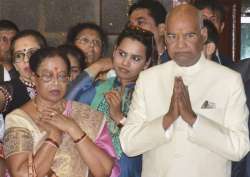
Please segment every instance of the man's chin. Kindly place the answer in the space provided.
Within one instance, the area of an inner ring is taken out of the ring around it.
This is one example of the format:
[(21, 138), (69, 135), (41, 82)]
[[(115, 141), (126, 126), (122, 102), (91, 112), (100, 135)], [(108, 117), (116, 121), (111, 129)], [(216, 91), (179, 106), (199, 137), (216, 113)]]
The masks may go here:
[(186, 67), (194, 65), (197, 61), (193, 58), (191, 59), (188, 57), (176, 57), (172, 59), (180, 66)]

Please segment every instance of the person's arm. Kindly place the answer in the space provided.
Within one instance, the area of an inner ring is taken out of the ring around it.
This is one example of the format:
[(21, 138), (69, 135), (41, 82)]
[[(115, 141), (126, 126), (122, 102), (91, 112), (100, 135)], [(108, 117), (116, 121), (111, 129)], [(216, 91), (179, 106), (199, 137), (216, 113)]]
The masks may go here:
[(1, 157), (0, 158), (0, 176), (4, 177), (5, 175), (6, 166), (5, 165), (5, 159)]
[[(12, 129), (8, 129), (4, 139), (4, 145), (6, 150), (5, 153), (7, 159), (6, 160), (7, 165), (9, 170), (12, 177), (28, 177), (28, 161), (29, 155), (31, 155), (33, 151), (33, 141), (32, 137), (30, 133), (27, 129), (21, 128), (16, 128)], [(34, 170), (36, 173), (38, 177), (46, 176), (50, 169), (55, 155), (58, 147), (57, 147), (53, 144), (51, 142), (47, 142), (45, 141), (34, 156), (33, 157), (33, 162)], [(53, 141), (58, 141), (55, 135), (50, 134), (48, 138), (53, 139), (55, 140)]]
[(4, 143), (0, 142), (0, 176), (4, 177), (5, 176), (5, 172), (6, 168), (4, 156), (3, 149), (3, 144)]
[(80, 128), (81, 127), (75, 126), (77, 127), (72, 128), (69, 132), (70, 135), (75, 142), (77, 148), (80, 154), (84, 160), (91, 172), (95, 177), (106, 177), (110, 176), (112, 168), (114, 163), (113, 158), (106, 153), (93, 142)]
[[(11, 113), (6, 116), (5, 125), (6, 128), (3, 141), (4, 141), (4, 154), (6, 159), (6, 163), (10, 173), (12, 177), (28, 177), (28, 168), (29, 156), (33, 154), (33, 165), (38, 177), (46, 176), (51, 166), (56, 152), (58, 147), (50, 141), (45, 140), (41, 146), (34, 155), (34, 138), (29, 129), (27, 128), (32, 126), (29, 121), (19, 115), (20, 114)], [(48, 133), (48, 138), (52, 139), (55, 142), (59, 145), (61, 141), (61, 133), (55, 127), (43, 125), (41, 122), (41, 124)]]
[(170, 141), (172, 136), (165, 137), (165, 130), (163, 126), (164, 120), (165, 115), (159, 116), (158, 118), (149, 121), (147, 116), (145, 102), (144, 97), (145, 99), (144, 91), (145, 85), (143, 85), (143, 72), (139, 77), (137, 81), (132, 101), (126, 122), (121, 131), (120, 138), (122, 148), (125, 153), (129, 156), (134, 156), (139, 155), (143, 153)]
[(89, 73), (90, 76), (91, 74), (91, 77), (96, 78), (98, 75), (99, 74), (103, 72), (105, 72), (113, 68), (112, 62), (111, 58), (102, 58), (98, 60), (87, 68), (84, 70)]
[(199, 145), (204, 147), (209, 150), (218, 154), (227, 159), (234, 161), (238, 161), (248, 153), (250, 145), (249, 144), (248, 121), (248, 109), (246, 105), (246, 101), (245, 94), (242, 82), (240, 77), (238, 77), (231, 83), (232, 87), (228, 88), (231, 94), (228, 96), (228, 100), (227, 107), (220, 111), (225, 111), (225, 118), (223, 122), (216, 122), (211, 119), (204, 116), (200, 113), (196, 113), (199, 119), (195, 124), (195, 126), (189, 128), (188, 139), (192, 142)]
[(79, 91), (84, 92), (88, 90), (93, 86), (96, 76), (101, 72), (106, 71), (111, 68), (112, 68), (112, 64), (111, 59), (108, 59), (104, 58), (106, 59), (101, 59), (91, 65), (79, 74), (76, 79), (71, 82), (68, 88), (67, 94), (66, 94), (65, 98), (68, 100), (75, 100), (76, 97), (79, 92)]
[(43, 116), (41, 120), (51, 125), (55, 126), (63, 132), (69, 134), (72, 138), (82, 158), (88, 167), (91, 172), (94, 176), (95, 177), (105, 177), (110, 175), (114, 162), (112, 157), (107, 154), (107, 153), (97, 146), (79, 126), (75, 121), (73, 118), (70, 118), (52, 109), (47, 108), (46, 112), (48, 112), (45, 114), (50, 115), (51, 113), (55, 113), (52, 119), (50, 116)]

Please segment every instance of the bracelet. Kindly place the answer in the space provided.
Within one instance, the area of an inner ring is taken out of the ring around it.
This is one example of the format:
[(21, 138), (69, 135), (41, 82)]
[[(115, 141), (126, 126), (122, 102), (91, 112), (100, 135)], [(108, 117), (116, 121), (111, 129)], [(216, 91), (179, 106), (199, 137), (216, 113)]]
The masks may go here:
[(119, 122), (120, 124), (125, 125), (126, 119), (126, 117), (123, 117)]
[(121, 129), (125, 124), (126, 120), (126, 117), (123, 117), (119, 122), (117, 125), (117, 127)]
[(50, 138), (46, 138), (45, 141), (47, 143), (54, 146), (54, 147), (59, 148), (59, 144), (57, 142)]
[(76, 144), (83, 140), (87, 137), (87, 134), (85, 132), (81, 137), (73, 141), (75, 144)]

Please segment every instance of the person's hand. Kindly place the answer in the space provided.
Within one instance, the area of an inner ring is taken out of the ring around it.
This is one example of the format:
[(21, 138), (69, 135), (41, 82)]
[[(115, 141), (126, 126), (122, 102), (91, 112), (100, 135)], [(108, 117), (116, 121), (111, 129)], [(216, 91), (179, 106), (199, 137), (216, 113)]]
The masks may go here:
[(48, 136), (49, 137), (53, 139), (54, 140), (55, 140), (60, 144), (62, 137), (62, 131), (56, 127), (51, 124), (50, 124), (45, 121), (44, 120), (46, 115), (43, 111), (39, 111), (38, 116), (38, 117), (39, 118), (35, 119), (35, 123), (43, 130), (47, 132)]
[(163, 123), (163, 127), (166, 129), (170, 127), (173, 122), (177, 119), (180, 114), (179, 107), (178, 108), (179, 94), (180, 90), (177, 77), (176, 77), (174, 81), (173, 93), (171, 99), (170, 106), (168, 111), (164, 117)]
[(109, 92), (108, 91), (105, 95), (105, 98), (109, 105), (109, 110), (110, 116), (117, 124), (123, 119), (123, 115), (121, 111), (121, 96), (119, 92), (114, 90), (113, 90)]
[(178, 95), (179, 93), (178, 105), (180, 114), (183, 120), (189, 124), (191, 126), (192, 126), (196, 119), (196, 115), (192, 109), (192, 107), (191, 103), (187, 86), (185, 86), (183, 81), (181, 77), (178, 77), (177, 80), (178, 85), (179, 89), (180, 89)]
[(73, 119), (62, 114), (63, 113), (58, 110), (53, 108), (46, 108), (46, 109), (42, 111), (42, 115), (41, 118), (42, 122), (44, 122), (54, 127), (55, 127), (61, 131), (67, 133), (69, 133), (72, 129), (77, 128), (77, 125)]
[(113, 66), (112, 59), (108, 57), (106, 58), (102, 58), (98, 60), (93, 64), (97, 64), (99, 66), (100, 70), (100, 72), (104, 72), (109, 70), (113, 68)]
[(102, 58), (98, 60), (87, 68), (91, 74), (95, 77), (99, 74), (103, 72), (107, 71), (113, 68), (113, 66), (111, 58)]

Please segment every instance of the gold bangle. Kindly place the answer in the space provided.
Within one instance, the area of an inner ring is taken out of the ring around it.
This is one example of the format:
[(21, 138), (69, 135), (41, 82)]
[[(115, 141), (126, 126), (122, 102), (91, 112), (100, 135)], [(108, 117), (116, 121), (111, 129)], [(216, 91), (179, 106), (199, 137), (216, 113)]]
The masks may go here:
[(46, 138), (45, 141), (46, 142), (56, 147), (57, 148), (59, 148), (59, 144), (54, 140), (50, 138)]
[(79, 143), (81, 141), (88, 136), (87, 135), (85, 132), (81, 137), (73, 141), (75, 144)]

